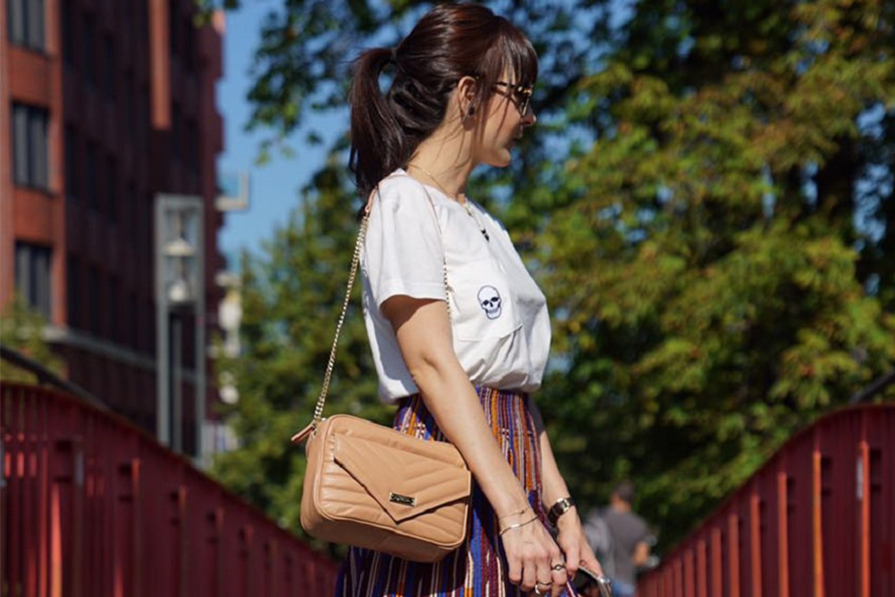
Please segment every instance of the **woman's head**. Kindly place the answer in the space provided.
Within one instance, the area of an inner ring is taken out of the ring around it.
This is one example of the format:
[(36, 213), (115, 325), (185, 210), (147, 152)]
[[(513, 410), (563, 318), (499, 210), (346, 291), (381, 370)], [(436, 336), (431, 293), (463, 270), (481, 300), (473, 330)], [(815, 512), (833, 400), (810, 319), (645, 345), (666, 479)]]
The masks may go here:
[[(494, 97), (503, 97), (520, 108), (537, 77), (537, 56), (530, 42), (518, 28), (486, 7), (473, 4), (441, 4), (425, 15), (407, 37), (395, 49), (379, 48), (366, 51), (358, 59), (350, 97), (351, 109), (351, 164), (360, 191), (366, 195), (381, 178), (396, 168), (404, 166), (418, 146), (440, 126), (451, 110), (457, 110), (464, 125), (483, 130)], [(394, 74), (391, 86), (383, 96), (379, 83), (381, 73), (389, 63), (394, 63)]]

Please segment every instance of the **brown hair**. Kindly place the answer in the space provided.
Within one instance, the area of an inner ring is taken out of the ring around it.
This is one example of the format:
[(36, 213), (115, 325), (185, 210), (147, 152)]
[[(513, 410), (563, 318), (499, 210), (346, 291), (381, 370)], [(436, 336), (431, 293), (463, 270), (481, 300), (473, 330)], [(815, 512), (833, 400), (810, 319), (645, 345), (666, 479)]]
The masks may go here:
[[(538, 75), (537, 55), (531, 43), (519, 29), (484, 6), (465, 3), (437, 5), (421, 19), (408, 36), (394, 48), (375, 48), (363, 52), (355, 62), (355, 73), (349, 97), (351, 108), (351, 148), (349, 164), (361, 195), (366, 196), (382, 178), (398, 167), (404, 167), (420, 143), (438, 127), (445, 117), (449, 95), (461, 78), (468, 75), (478, 80), (472, 105), (483, 111), (492, 96), (495, 84), (505, 72), (510, 72), (515, 84), (533, 85)], [(379, 77), (390, 62), (395, 64), (394, 78), (388, 91), (383, 95), (379, 85)]]

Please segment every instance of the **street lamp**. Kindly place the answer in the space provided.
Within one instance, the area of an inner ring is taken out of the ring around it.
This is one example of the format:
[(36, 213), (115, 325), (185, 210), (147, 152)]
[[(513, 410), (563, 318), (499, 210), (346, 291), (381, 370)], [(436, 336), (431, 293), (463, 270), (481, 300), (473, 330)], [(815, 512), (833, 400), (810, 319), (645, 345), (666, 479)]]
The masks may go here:
[(182, 323), (183, 315), (192, 311), (195, 319), (194, 333), (195, 361), (194, 391), (195, 399), (195, 447), (197, 460), (202, 460), (205, 413), (205, 329), (204, 248), (203, 239), (204, 203), (201, 197), (193, 196), (158, 194), (156, 198), (155, 221), (157, 353), (157, 435), (160, 442), (179, 452), (183, 451), (182, 431), (183, 427), (182, 364), (183, 336)]

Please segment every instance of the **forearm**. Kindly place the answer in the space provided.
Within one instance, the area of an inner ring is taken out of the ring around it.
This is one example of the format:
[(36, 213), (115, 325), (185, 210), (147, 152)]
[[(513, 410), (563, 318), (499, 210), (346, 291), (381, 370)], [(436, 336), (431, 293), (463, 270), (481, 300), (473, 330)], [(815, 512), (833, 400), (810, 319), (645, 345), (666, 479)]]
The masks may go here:
[(504, 516), (520, 510), (528, 505), (527, 497), (520, 483), (503, 455), (487, 421), (478, 396), (456, 359), (443, 358), (439, 359), (426, 359), (411, 371), (426, 404), (444, 435), (461, 452), (478, 484), (499, 516)]
[(540, 411), (534, 401), (533, 397), (529, 397), (530, 407), (537, 431), (541, 456), (542, 492), (542, 502), (548, 510), (557, 500), (570, 495), (567, 485), (558, 467)]
[(443, 302), (414, 300), (406, 297), (396, 297), (383, 304), (384, 312), (393, 325), (401, 352), (410, 373), (421, 392), (424, 402), (444, 435), (462, 454), (477, 482), (499, 517), (519, 511), (528, 505), (526, 493), (504, 456), (487, 422), (479, 398), (457, 358), (451, 342), (450, 322)]

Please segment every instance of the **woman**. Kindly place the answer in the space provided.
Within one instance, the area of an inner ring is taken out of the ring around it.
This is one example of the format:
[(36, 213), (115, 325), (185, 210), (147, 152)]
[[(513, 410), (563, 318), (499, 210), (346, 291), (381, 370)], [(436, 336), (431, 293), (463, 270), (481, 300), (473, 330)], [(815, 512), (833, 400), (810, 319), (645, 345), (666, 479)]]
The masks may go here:
[[(525, 269), (504, 228), (464, 193), (469, 174), (479, 163), (503, 168), (510, 163), (513, 144), (536, 119), (529, 102), (537, 71), (537, 57), (529, 41), (517, 28), (480, 5), (454, 4), (433, 8), (395, 49), (371, 49), (360, 56), (351, 93), (352, 165), (360, 191), (369, 197), (370, 220), (362, 257), (365, 319), (384, 401), (400, 405), (394, 427), (421, 438), (451, 441), (466, 459), (475, 480), (467, 543), (437, 564), (414, 563), (373, 551), (353, 548), (340, 573), (338, 595), (516, 595), (524, 593), (559, 596), (579, 565), (601, 572), (554, 459), (538, 410), (527, 395), (539, 387), (547, 358), (550, 330), (545, 298)], [(386, 66), (394, 67), (391, 87), (383, 96), (378, 79)], [(555, 542), (546, 526), (552, 507), (558, 532)]]

